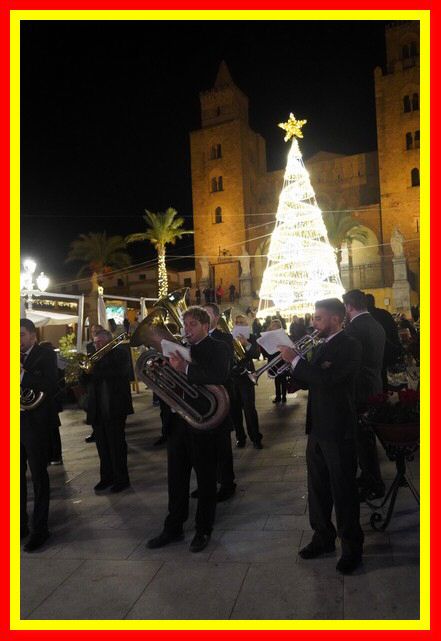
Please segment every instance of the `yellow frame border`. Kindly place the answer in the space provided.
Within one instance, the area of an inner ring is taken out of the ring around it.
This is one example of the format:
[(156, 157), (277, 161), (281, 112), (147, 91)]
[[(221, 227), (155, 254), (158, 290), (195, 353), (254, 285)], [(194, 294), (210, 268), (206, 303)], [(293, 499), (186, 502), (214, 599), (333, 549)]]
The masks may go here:
[[(39, 10), (25, 11), (15, 10), (10, 12), (11, 56), (10, 66), (11, 76), (11, 149), (10, 153), (11, 165), (11, 280), (10, 323), (13, 328), (19, 315), (19, 303), (16, 294), (19, 290), (20, 234), (20, 20), (27, 20), (281, 20), (418, 20), (420, 24), (421, 51), (420, 66), (422, 92), (420, 101), (421, 133), (421, 177), (420, 197), (421, 221), (421, 320), (422, 324), (421, 361), (422, 396), (421, 401), (421, 523), (420, 620), (310, 620), (274, 620), (250, 621), (200, 620), (196, 621), (180, 620), (163, 621), (157, 620), (124, 621), (120, 620), (20, 620), (19, 482), (19, 421), (18, 390), (11, 384), (11, 470), (10, 483), (11, 517), (10, 533), (12, 545), (10, 551), (11, 572), (10, 591), (11, 596), (10, 613), (11, 630), (426, 630), (430, 629), (430, 457), (429, 446), (430, 400), (429, 378), (430, 368), (430, 306), (430, 71), (430, 11), (426, 10), (224, 10), (90, 10)], [(19, 374), (18, 360), (11, 359), (11, 381), (18, 381)], [(18, 353), (19, 344), (15, 334), (11, 332), (11, 354)]]

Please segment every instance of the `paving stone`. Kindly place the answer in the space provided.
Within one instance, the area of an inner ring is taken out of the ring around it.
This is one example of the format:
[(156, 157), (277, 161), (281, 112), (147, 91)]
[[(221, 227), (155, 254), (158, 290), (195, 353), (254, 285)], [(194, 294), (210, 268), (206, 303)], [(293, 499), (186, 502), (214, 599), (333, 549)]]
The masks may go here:
[[(125, 619), (228, 619), (248, 568), (247, 563), (197, 563), (192, 559), (187, 562), (168, 562), (164, 564), (133, 607), (127, 615)], [(192, 557), (199, 557), (195, 553)]]
[(218, 562), (228, 561), (270, 563), (282, 560), (292, 560), (296, 557), (302, 532), (297, 531), (283, 532), (277, 532), (264, 530), (251, 532), (243, 531), (225, 531), (221, 537), (218, 545), (211, 556), (210, 560)]
[(140, 596), (159, 570), (161, 563), (155, 562), (137, 562), (100, 560), (87, 560), (75, 571), (38, 607), (32, 612), (30, 618), (35, 619), (68, 619), (85, 620), (102, 619), (122, 619)]
[(63, 582), (82, 564), (82, 560), (68, 560), (43, 557), (40, 555), (36, 557), (34, 553), (22, 558), (20, 563), (21, 587), (21, 618), (26, 618)]

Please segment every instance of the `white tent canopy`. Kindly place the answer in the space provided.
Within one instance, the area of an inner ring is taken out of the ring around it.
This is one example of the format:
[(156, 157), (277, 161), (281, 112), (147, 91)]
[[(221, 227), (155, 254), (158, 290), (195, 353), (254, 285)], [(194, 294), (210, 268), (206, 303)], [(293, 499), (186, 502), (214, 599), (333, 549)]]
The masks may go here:
[(36, 327), (40, 327), (48, 325), (66, 325), (74, 323), (78, 323), (78, 315), (67, 314), (47, 311), (27, 310), (25, 311), (26, 317), (34, 323)]

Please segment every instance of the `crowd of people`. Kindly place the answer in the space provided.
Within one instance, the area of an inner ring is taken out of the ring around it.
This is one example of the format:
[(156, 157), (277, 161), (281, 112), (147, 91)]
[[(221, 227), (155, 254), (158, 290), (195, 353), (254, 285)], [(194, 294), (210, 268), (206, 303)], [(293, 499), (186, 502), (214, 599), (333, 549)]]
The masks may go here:
[[(231, 433), (237, 448), (245, 448), (248, 440), (257, 451), (264, 447), (257, 409), (253, 376), (256, 362), (262, 357), (270, 361), (278, 354), (287, 366), (283, 373), (275, 376), (275, 403), (284, 403), (293, 381), (297, 389), (308, 390), (306, 429), (308, 436), (306, 452), (309, 518), (313, 534), (311, 540), (298, 554), (304, 559), (311, 559), (335, 549), (335, 538), (340, 537), (342, 553), (336, 569), (343, 574), (352, 573), (361, 564), (364, 537), (359, 518), (360, 502), (382, 497), (386, 491), (379, 464), (375, 433), (362, 419), (369, 403), (369, 397), (388, 389), (387, 369), (402, 357), (403, 347), (400, 337), (405, 319), (394, 319), (386, 310), (378, 309), (373, 298), (357, 289), (343, 294), (343, 300), (325, 299), (316, 302), (314, 314), (291, 318), (288, 330), (286, 319), (279, 313), (261, 323), (251, 312), (234, 316), (234, 331), (226, 331), (220, 322), (221, 314), (218, 304), (209, 299), (202, 305), (191, 306), (183, 313), (182, 326), (190, 356), (189, 361), (178, 351), (172, 352), (165, 366), (185, 376), (189, 385), (225, 387), (229, 409), (214, 430), (197, 429), (158, 392), (163, 431), (160, 443), (167, 443), (168, 511), (161, 531), (146, 543), (148, 548), (157, 548), (182, 539), (191, 499), (197, 500), (195, 532), (189, 549), (196, 554), (207, 547), (215, 522), (216, 504), (234, 497), (236, 485)], [(21, 411), (21, 536), (27, 539), (24, 549), (30, 553), (48, 540), (49, 488), (47, 465), (51, 460), (62, 462), (57, 401), (59, 375), (54, 351), (50, 345), (38, 344), (35, 326), (30, 320), (21, 319), (21, 387), (44, 393), (37, 407)], [(82, 382), (87, 390), (87, 421), (93, 430), (87, 442), (95, 441), (100, 464), (95, 492), (122, 492), (130, 486), (125, 429), (126, 417), (133, 412), (129, 382), (133, 377), (129, 348), (125, 344), (112, 348), (113, 333), (100, 326), (93, 326), (88, 354), (102, 350), (92, 368), (82, 373)], [(259, 338), (272, 331), (288, 333), (292, 343), (279, 345), (277, 353), (267, 353), (259, 344)], [(34, 506), (30, 529), (27, 516), (26, 467), (30, 469), (34, 492)], [(306, 357), (297, 347), (296, 342), (315, 331), (320, 339)], [(196, 474), (198, 488), (190, 494), (190, 477), (192, 468)], [(334, 508), (336, 523), (331, 522)]]

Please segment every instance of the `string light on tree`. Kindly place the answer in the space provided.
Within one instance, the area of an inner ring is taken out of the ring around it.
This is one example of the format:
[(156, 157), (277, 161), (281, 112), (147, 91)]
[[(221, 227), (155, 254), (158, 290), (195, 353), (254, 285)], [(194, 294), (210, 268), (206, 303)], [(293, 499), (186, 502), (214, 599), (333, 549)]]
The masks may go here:
[(262, 318), (274, 314), (278, 309), (284, 315), (301, 315), (312, 312), (316, 300), (332, 297), (341, 298), (344, 291), (339, 274), (335, 253), (329, 242), (325, 225), (306, 169), (304, 165), (297, 138), (303, 138), (302, 127), (306, 124), (307, 120), (299, 120), (291, 113), (288, 121), (277, 125), (286, 132), (285, 142), (292, 140), (276, 217), (276, 225), (271, 237), (267, 263), (263, 276), (260, 292), (258, 316)]

